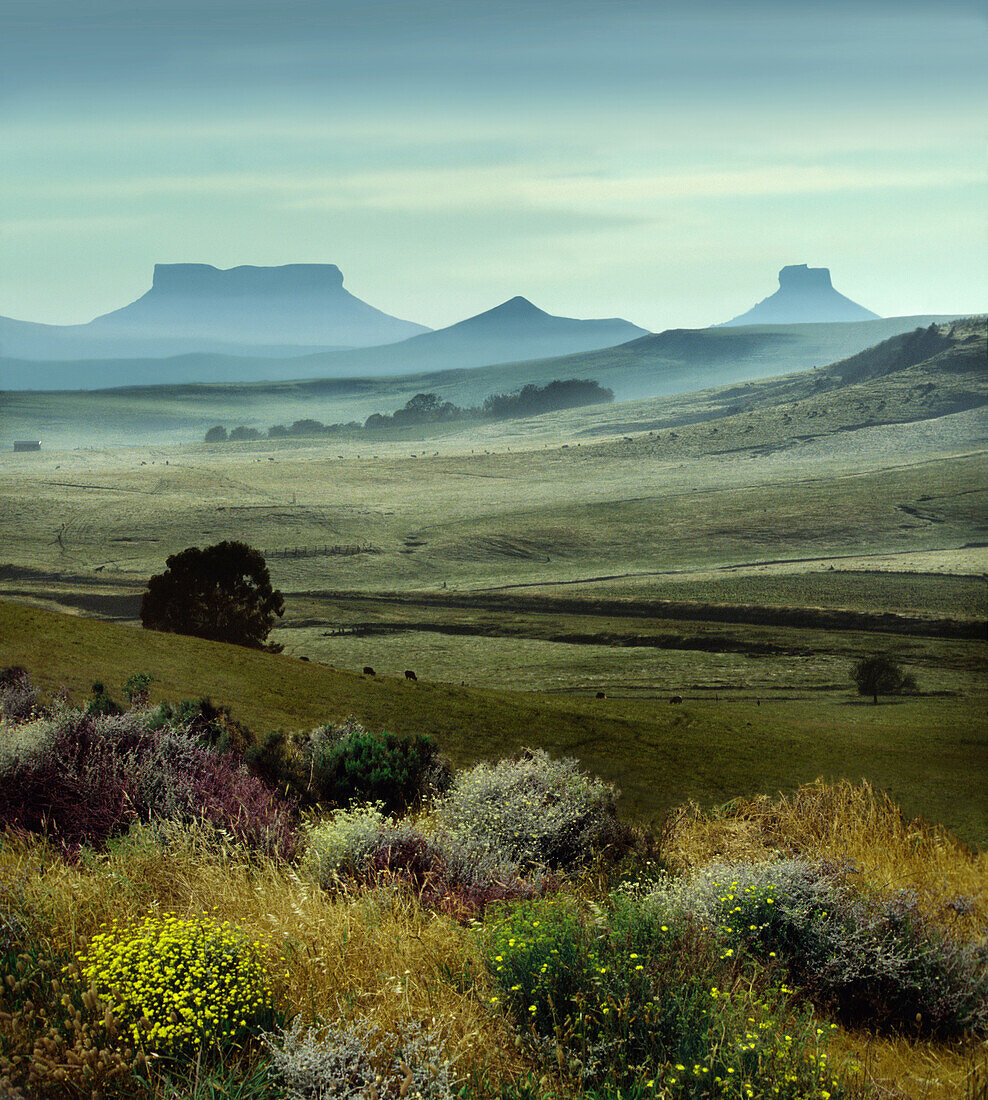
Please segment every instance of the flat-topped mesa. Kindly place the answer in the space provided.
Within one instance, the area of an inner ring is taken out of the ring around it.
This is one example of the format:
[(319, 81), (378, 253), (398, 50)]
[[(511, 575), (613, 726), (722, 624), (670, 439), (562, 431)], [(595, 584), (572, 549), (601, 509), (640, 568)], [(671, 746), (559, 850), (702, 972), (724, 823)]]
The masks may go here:
[(155, 264), (153, 276), (152, 291), (169, 293), (210, 294), (283, 294), (341, 289), (343, 285), (343, 274), (337, 266), (332, 264), (293, 264), (274, 267), (240, 266), (229, 269), (219, 269), (211, 265), (198, 263)]
[(183, 341), (186, 349), (195, 348), (195, 342), (225, 342), (230, 345), (326, 347), (363, 346), (392, 343), (429, 331), (423, 326), (390, 316), (362, 301), (345, 289), (342, 271), (335, 264), (292, 264), (276, 267), (240, 266), (225, 270), (203, 263), (155, 264), (152, 288), (131, 304), (94, 320), (87, 328), (105, 337), (127, 338), (131, 345), (137, 340)]
[(804, 264), (783, 266), (778, 275), (779, 289), (745, 313), (725, 322), (725, 326), (845, 322), (877, 319), (878, 315), (864, 308), (836, 291), (832, 284), (829, 268), (811, 268)]
[(829, 268), (811, 268), (804, 264), (798, 265), (787, 265), (779, 271), (778, 278), (780, 289), (789, 290), (801, 290), (812, 291), (833, 289)]

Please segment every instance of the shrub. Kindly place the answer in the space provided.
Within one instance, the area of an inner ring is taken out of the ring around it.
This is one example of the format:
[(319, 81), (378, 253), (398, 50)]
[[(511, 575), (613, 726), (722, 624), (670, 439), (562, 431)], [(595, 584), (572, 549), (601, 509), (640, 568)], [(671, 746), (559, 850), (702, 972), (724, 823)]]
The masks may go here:
[(540, 748), (493, 764), (483, 763), (457, 774), (447, 794), (437, 803), (436, 814), (444, 829), (453, 837), (471, 847), (486, 848), (510, 862), (568, 869), (582, 864), (617, 835), (616, 792), (612, 785), (583, 774), (573, 758), (552, 759)]
[(228, 438), (227, 429), (221, 425), (217, 425), (207, 430), (204, 437), (204, 442), (209, 443), (226, 442)]
[(0, 720), (22, 721), (30, 718), (38, 707), (39, 701), (39, 693), (32, 683), (26, 670), (20, 666), (11, 666), (0, 670)]
[(153, 675), (146, 673), (133, 673), (126, 681), (123, 688), (123, 692), (131, 707), (142, 707), (147, 704), (150, 691), (150, 686), (154, 679)]
[(340, 726), (328, 725), (314, 731), (299, 747), (309, 776), (308, 786), (314, 797), (338, 806), (347, 806), (355, 802), (379, 802), (386, 811), (401, 812), (448, 783), (449, 768), (440, 760), (437, 744), (426, 736), (401, 737), (386, 732), (372, 733), (352, 720)]
[(269, 1043), (272, 1058), (271, 1075), (285, 1090), (286, 1100), (340, 1100), (368, 1096), (383, 1100), (416, 1097), (426, 1100), (453, 1100), (455, 1079), (444, 1041), (434, 1028), (412, 1019), (401, 1023), (394, 1034), (386, 1035), (375, 1025), (365, 1022), (306, 1028), (299, 1017)]
[(885, 1031), (910, 1031), (942, 1039), (968, 1030), (988, 1031), (988, 944), (959, 942), (928, 922), (919, 911), (914, 896), (901, 892), (886, 898), (871, 898), (854, 889), (847, 881), (853, 865), (831, 861), (778, 860), (758, 864), (709, 866), (690, 882), (673, 880), (655, 890), (648, 901), (660, 913), (694, 917), (719, 931), (727, 954), (749, 954), (762, 961), (778, 960), (822, 1009), (835, 1013), (847, 1026), (865, 1026)]
[(250, 848), (288, 857), (295, 851), (292, 807), (282, 802), (231, 753), (215, 753), (182, 728), (152, 727), (153, 712), (132, 711), (122, 715), (100, 717), (65, 709), (54, 716), (16, 725), (0, 751), (0, 773), (6, 793), (0, 807), (0, 825), (51, 835), (68, 855), (83, 846), (102, 847), (111, 837), (125, 831), (132, 821), (162, 818), (183, 821), (204, 820)]
[(249, 728), (233, 719), (229, 707), (213, 704), (208, 695), (196, 700), (185, 699), (181, 701), (174, 710), (170, 718), (170, 725), (184, 728), (191, 736), (220, 752), (230, 750), (246, 755), (255, 743), (255, 736)]
[(102, 681), (95, 681), (91, 688), (91, 695), (86, 707), (86, 714), (93, 717), (120, 715), (124, 711), (109, 695)]
[(468, 850), (447, 834), (428, 835), (413, 824), (387, 818), (379, 803), (342, 810), (309, 825), (306, 830), (307, 845), (301, 869), (327, 889), (334, 889), (344, 880), (373, 885), (391, 881), (411, 888), (423, 906), (434, 908), (462, 920), (479, 915), (491, 902), (536, 897), (557, 885), (553, 878), (539, 874), (524, 879), (516, 865), (501, 863), (485, 850)]
[(150, 915), (134, 928), (113, 928), (95, 935), (78, 960), (78, 972), (93, 992), (105, 1001), (135, 1046), (171, 1053), (183, 1048), (230, 1044), (262, 1026), (271, 1026), (275, 1015), (270, 969), (262, 946), (249, 940), (227, 922), (219, 924), (207, 917), (184, 918), (168, 914)]
[(809, 1014), (752, 994), (749, 984), (735, 982), (732, 965), (716, 957), (688, 925), (665, 924), (644, 906), (618, 894), (603, 908), (585, 918), (570, 901), (559, 899), (507, 907), (483, 928), (490, 967), (501, 990), (492, 1003), (504, 1006), (531, 1037), (534, 1048), (577, 1087), (649, 1090), (631, 1095), (804, 1097), (838, 1090), (820, 1048), (824, 1036)]
[(339, 879), (364, 873), (372, 854), (385, 843), (394, 827), (386, 817), (380, 804), (367, 804), (337, 811), (333, 814), (309, 825), (305, 831), (306, 848), (302, 863), (302, 869), (325, 888), (331, 888)]

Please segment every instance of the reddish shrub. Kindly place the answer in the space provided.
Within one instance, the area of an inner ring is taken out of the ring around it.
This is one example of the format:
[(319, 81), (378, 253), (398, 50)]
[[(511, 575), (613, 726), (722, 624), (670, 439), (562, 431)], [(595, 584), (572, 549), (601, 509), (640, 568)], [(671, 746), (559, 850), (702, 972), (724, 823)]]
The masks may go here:
[(0, 804), (0, 826), (50, 835), (70, 856), (82, 846), (100, 848), (136, 820), (206, 821), (250, 848), (285, 857), (295, 854), (294, 807), (283, 802), (231, 754), (216, 753), (181, 729), (150, 729), (147, 712), (133, 711), (117, 716), (101, 716), (65, 711), (37, 727), (25, 727), (26, 737), (0, 761), (0, 778), (5, 792)]

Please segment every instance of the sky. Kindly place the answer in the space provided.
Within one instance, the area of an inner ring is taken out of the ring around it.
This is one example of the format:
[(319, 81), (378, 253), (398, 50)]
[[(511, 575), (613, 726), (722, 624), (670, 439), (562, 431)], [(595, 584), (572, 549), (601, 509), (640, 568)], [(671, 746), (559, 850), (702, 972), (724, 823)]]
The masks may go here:
[(988, 65), (986, 5), (965, 0), (833, 0), (281, 0), (0, 0), (0, 314), (47, 323), (81, 323), (147, 291), (155, 262), (201, 262), (223, 267), (310, 262), (337, 263), (351, 292), (390, 313), (438, 328), (522, 294), (550, 313), (583, 317), (623, 316), (651, 330), (701, 326), (733, 317), (775, 290), (778, 268), (797, 263), (830, 267), (836, 289), (881, 315), (984, 312), (988, 307)]

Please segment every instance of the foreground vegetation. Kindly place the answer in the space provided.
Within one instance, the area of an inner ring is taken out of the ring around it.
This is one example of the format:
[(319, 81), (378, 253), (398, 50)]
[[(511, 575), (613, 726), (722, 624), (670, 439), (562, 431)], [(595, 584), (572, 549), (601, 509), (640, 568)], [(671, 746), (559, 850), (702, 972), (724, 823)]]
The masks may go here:
[(148, 674), (129, 677), (124, 701), (97, 683), (82, 706), (40, 694), (22, 670), (0, 675), (0, 826), (0, 947), (7, 979), (0, 997), (0, 1085), (15, 1096), (488, 1098), (815, 1097), (975, 1096), (982, 1086), (988, 1021), (987, 863), (942, 830), (906, 820), (888, 798), (866, 785), (812, 783), (789, 798), (746, 800), (710, 813), (685, 805), (658, 831), (621, 822), (610, 785), (539, 749), (454, 772), (429, 740), (388, 737), (349, 722), (264, 739), (205, 702), (150, 703)]

